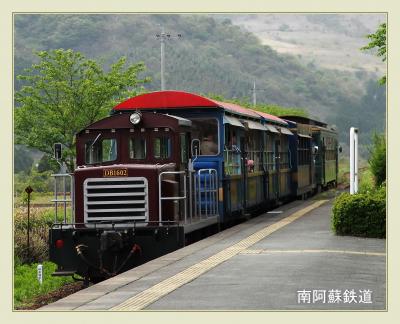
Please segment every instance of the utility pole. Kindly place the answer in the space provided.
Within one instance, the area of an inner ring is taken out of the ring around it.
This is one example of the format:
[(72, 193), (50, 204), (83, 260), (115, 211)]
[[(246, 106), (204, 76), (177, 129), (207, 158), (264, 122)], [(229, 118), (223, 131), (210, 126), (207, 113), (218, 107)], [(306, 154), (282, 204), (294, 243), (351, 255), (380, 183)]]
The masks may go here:
[(253, 89), (253, 105), (255, 108), (256, 104), (256, 83), (254, 80)]
[(182, 37), (181, 33), (174, 36), (170, 34), (165, 33), (164, 27), (162, 25), (161, 30), (161, 34), (157, 34), (156, 37), (160, 39), (161, 55), (161, 88), (162, 92), (166, 88), (165, 83), (165, 40), (168, 39), (176, 38), (180, 38)]
[(253, 106), (255, 107), (257, 103), (256, 98), (256, 92), (259, 91), (269, 91), (266, 89), (257, 89), (256, 86), (256, 81), (254, 81), (252, 91)]

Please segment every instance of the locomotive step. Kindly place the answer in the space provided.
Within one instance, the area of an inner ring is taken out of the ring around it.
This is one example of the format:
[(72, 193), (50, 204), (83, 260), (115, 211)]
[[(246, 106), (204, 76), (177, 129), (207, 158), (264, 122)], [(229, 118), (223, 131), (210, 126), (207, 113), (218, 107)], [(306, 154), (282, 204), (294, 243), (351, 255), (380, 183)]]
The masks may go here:
[(56, 271), (50, 275), (54, 277), (63, 276), (72, 276), (74, 275), (76, 271)]

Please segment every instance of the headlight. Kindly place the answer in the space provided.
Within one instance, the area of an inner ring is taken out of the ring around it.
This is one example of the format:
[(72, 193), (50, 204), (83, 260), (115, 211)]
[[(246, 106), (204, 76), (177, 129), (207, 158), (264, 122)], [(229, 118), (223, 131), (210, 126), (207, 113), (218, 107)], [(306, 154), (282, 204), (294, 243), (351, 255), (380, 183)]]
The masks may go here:
[(130, 116), (130, 121), (133, 125), (137, 125), (141, 120), (141, 116), (142, 116), (140, 112), (138, 111), (133, 113)]

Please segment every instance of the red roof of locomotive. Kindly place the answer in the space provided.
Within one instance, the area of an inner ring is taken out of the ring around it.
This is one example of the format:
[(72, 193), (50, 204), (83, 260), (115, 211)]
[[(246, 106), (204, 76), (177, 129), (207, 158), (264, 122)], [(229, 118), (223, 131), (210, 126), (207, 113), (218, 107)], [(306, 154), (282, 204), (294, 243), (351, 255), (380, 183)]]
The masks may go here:
[(176, 108), (215, 107), (220, 107), (230, 112), (259, 119), (261, 117), (280, 124), (287, 125), (287, 124), (283, 119), (269, 114), (242, 107), (236, 104), (217, 101), (215, 100), (190, 93), (181, 91), (175, 91), (169, 90), (167, 91), (160, 91), (139, 95), (126, 100), (113, 108), (114, 111), (119, 111), (137, 109), (163, 109)]

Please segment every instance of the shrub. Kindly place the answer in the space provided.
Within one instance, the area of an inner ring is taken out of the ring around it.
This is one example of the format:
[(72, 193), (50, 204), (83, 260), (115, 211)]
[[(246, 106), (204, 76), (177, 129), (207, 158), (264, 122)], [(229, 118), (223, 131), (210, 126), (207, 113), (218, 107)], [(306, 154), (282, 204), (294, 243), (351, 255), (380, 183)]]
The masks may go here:
[(344, 193), (337, 197), (334, 203), (333, 208), (332, 227), (336, 234), (343, 235), (353, 235), (357, 236), (383, 238), (386, 237), (386, 186), (384, 185), (371, 192), (365, 193), (360, 193), (352, 195), (348, 193)]
[(54, 211), (50, 208), (31, 208), (30, 221), (30, 256), (28, 260), (27, 241), (27, 231), (28, 227), (27, 216), (27, 208), (23, 207), (15, 208), (14, 221), (14, 253), (15, 263), (40, 262), (48, 259), (48, 232), (54, 218)]
[(368, 169), (364, 171), (360, 170), (359, 173), (359, 179), (358, 192), (362, 193), (366, 193), (371, 192), (375, 190), (375, 184), (374, 177), (370, 169), (368, 167)]
[(28, 257), (27, 242), (27, 238), (26, 231), (17, 230), (14, 234), (14, 250), (15, 264), (23, 264), (31, 262), (42, 262), (48, 259), (48, 246), (46, 237), (37, 232), (30, 233), (30, 238), (29, 259)]
[[(54, 221), (54, 208), (48, 207), (50, 208), (38, 208), (32, 207), (30, 210), (30, 224), (31, 228), (39, 227), (44, 226), (51, 226)], [(14, 217), (14, 227), (17, 231), (17, 229), (26, 230), (28, 226), (27, 215), (28, 211), (27, 207), (19, 207), (15, 208)]]
[(370, 156), (368, 162), (375, 180), (376, 185), (379, 186), (386, 180), (386, 141), (384, 135), (374, 134), (373, 137), (373, 145), (369, 148)]

